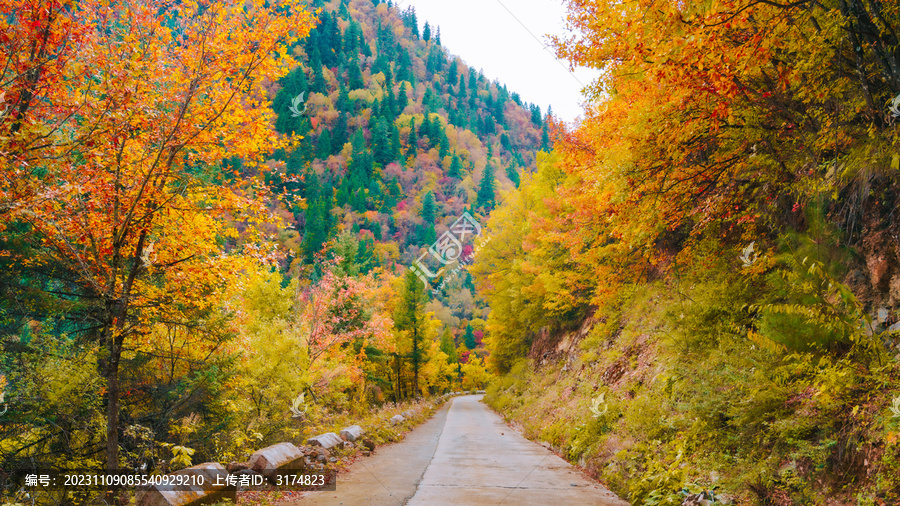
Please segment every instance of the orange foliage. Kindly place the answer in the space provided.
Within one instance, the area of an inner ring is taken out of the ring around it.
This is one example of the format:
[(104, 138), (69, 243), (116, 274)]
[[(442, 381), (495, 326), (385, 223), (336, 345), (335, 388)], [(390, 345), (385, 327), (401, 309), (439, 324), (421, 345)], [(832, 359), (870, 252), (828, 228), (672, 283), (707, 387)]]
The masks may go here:
[[(238, 233), (226, 217), (252, 224), (269, 218), (264, 205), (248, 190), (228, 182), (231, 177), (217, 173), (222, 159), (236, 155), (251, 163), (261, 161), (269, 150), (282, 144), (269, 127), (274, 118), (262, 82), (283, 76), (294, 62), (287, 54), (292, 42), (310, 31), (313, 17), (289, 1), (181, 2), (175, 10), (167, 2), (35, 2), (20, 0), (3, 4), (0, 57), (4, 62), (2, 81), (10, 84), (5, 96), (12, 110), (0, 120), (0, 204), (4, 209), (2, 224), (23, 223), (29, 226), (32, 254), (18, 259), (25, 268), (60, 268), (86, 299), (97, 302), (91, 334), (109, 353), (105, 375), (109, 384), (108, 466), (117, 467), (118, 362), (126, 341), (141, 346), (155, 321), (186, 321), (209, 309), (225, 278), (239, 271), (241, 259), (223, 253), (219, 240), (237, 241)], [(254, 237), (245, 237), (247, 257), (263, 259), (272, 254)]]

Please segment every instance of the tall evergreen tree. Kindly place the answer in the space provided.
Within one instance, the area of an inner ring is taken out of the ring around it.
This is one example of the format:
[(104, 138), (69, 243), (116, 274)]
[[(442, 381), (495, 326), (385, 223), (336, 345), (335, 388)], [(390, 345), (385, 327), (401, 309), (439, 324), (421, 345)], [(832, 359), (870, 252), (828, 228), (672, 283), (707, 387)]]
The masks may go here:
[(434, 193), (430, 191), (424, 195), (422, 202), (423, 202), (421, 216), (425, 224), (433, 224), (436, 220), (436, 203)]
[(471, 350), (475, 349), (476, 345), (473, 328), (471, 324), (467, 324), (464, 336), (464, 342), (467, 348)]
[(323, 131), (320, 135), (317, 141), (316, 158), (321, 160), (325, 160), (332, 154), (333, 142), (330, 129), (323, 129)]
[(448, 177), (457, 178), (462, 178), (462, 163), (460, 158), (458, 154), (454, 153), (451, 162), (450, 167), (447, 174)]
[(428, 296), (425, 290), (425, 286), (412, 270), (408, 270), (405, 277), (403, 288), (400, 294), (400, 300), (393, 316), (396, 329), (404, 334), (410, 343), (410, 352), (406, 355), (413, 372), (412, 391), (415, 397), (420, 396), (419, 385), (419, 373), (425, 358), (425, 344), (427, 321), (424, 308), (428, 300)]
[(399, 51), (399, 55), (397, 61), (397, 77), (398, 81), (407, 81), (411, 83), (415, 83), (415, 77), (412, 68), (412, 61), (409, 53), (406, 49), (402, 48)]
[(444, 157), (448, 156), (449, 152), (450, 144), (445, 130), (442, 126), (439, 130), (439, 157), (443, 160)]
[(507, 177), (515, 184), (518, 189), (520, 182), (520, 177), (518, 171), (516, 167), (513, 163), (510, 163), (506, 170)]
[(392, 156), (392, 150), (391, 135), (384, 117), (377, 119), (376, 125), (372, 133), (372, 152), (375, 162), (382, 165), (386, 165), (395, 159)]
[(401, 15), (403, 24), (409, 28), (413, 37), (417, 39), (420, 38), (419, 33), (417, 18), (416, 12), (414, 7), (410, 6)]
[(373, 161), (371, 151), (367, 148), (364, 136), (362, 130), (356, 130), (351, 141), (352, 147), (352, 158), (349, 164), (348, 171), (348, 176), (354, 189), (364, 189), (368, 187), (373, 170)]
[(409, 102), (407, 90), (407, 86), (405, 82), (401, 82), (398, 93), (397, 98), (397, 106), (398, 114), (402, 114)]
[(458, 77), (458, 73), (457, 62), (454, 58), (450, 63), (448, 70), (446, 81), (451, 86), (457, 83)]
[(416, 134), (415, 120), (411, 117), (409, 126), (410, 130), (409, 135), (407, 141), (407, 145), (406, 158), (413, 157), (417, 156), (418, 148), (418, 138)]
[(345, 144), (349, 139), (348, 119), (346, 113), (342, 112), (336, 121), (332, 133), (332, 154), (336, 154), (341, 152)]
[(342, 81), (339, 86), (339, 93), (338, 98), (335, 105), (339, 111), (350, 111), (352, 107), (352, 103), (349, 97), (348, 89)]
[(364, 89), (366, 87), (358, 59), (354, 57), (354, 58), (348, 61), (348, 81), (350, 90)]
[(304, 196), (307, 202), (307, 207), (305, 211), (305, 225), (304, 234), (301, 246), (306, 261), (311, 263), (316, 252), (320, 251), (323, 245), (327, 240), (331, 229), (330, 216), (331, 200), (327, 193), (322, 191), (321, 185), (318, 176), (313, 170), (307, 174)]
[(401, 153), (401, 146), (399, 130), (396, 125), (392, 120), (390, 123), (391, 132), (390, 145), (390, 157), (392, 161), (400, 159)]
[(495, 189), (496, 181), (492, 164), (489, 162), (486, 166), (481, 180), (477, 194), (477, 206), (490, 210), (495, 206), (496, 202)]

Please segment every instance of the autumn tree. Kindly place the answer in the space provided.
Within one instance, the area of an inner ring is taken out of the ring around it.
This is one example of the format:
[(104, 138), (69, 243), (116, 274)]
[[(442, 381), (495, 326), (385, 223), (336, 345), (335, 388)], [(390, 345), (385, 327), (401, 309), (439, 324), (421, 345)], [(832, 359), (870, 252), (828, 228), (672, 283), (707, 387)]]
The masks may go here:
[[(50, 3), (39, 9), (29, 2), (5, 3), (4, 27), (24, 32), (21, 40), (2, 43), (7, 100), (14, 104), (14, 113), (3, 118), (2, 172), (7, 182), (0, 190), (6, 207), (1, 220), (5, 231), (28, 244), (29, 255), (13, 257), (13, 265), (28, 272), (67, 280), (67, 296), (84, 302), (76, 315), (77, 334), (102, 347), (99, 366), (106, 383), (106, 462), (110, 471), (119, 467), (120, 364), (124, 353), (140, 349), (155, 337), (154, 324), (165, 321), (202, 326), (197, 317), (213, 303), (223, 279), (240, 270), (241, 256), (234, 222), (269, 219), (255, 196), (238, 186), (232, 174), (218, 173), (221, 160), (235, 155), (254, 165), (270, 150), (282, 144), (269, 128), (274, 118), (261, 83), (285, 76), (291, 62), (288, 48), (311, 29), (312, 16), (288, 2), (190, 2), (173, 11), (161, 2), (91, 3)], [(265, 245), (248, 235), (240, 240), (256, 255), (266, 255)], [(218, 241), (227, 238), (235, 249), (224, 253)], [(46, 284), (47, 293), (59, 295), (52, 284)]]

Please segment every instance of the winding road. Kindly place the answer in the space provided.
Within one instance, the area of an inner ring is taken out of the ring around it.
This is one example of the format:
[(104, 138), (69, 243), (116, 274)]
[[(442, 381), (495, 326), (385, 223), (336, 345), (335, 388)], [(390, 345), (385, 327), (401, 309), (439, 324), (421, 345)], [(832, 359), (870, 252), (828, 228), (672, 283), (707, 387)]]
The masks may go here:
[(579, 471), (549, 450), (522, 437), (505, 424), (501, 417), (480, 402), (482, 395), (454, 397), (432, 418), (414, 430), (400, 443), (378, 448), (373, 457), (361, 459), (352, 465), (347, 474), (339, 476), (336, 491), (308, 493), (303, 499), (284, 505), (429, 505), (442, 504), (465, 505), (533, 504), (582, 505), (628, 505), (607, 489), (582, 475)]

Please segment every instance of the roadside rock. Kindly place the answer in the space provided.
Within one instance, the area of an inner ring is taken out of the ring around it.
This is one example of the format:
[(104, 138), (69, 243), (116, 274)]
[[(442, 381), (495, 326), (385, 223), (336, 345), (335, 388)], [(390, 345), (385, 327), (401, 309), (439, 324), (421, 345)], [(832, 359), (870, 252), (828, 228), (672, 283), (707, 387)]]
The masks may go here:
[(362, 428), (358, 425), (353, 425), (345, 428), (340, 431), (340, 436), (346, 440), (351, 442), (355, 442), (362, 434), (363, 432)]
[(288, 471), (295, 471), (304, 469), (304, 454), (300, 449), (290, 442), (283, 442), (257, 451), (249, 459), (249, 465), (250, 469), (263, 475), (271, 482), (275, 483), (276, 477), (279, 472)]
[(319, 446), (326, 449), (330, 449), (342, 443), (344, 441), (336, 433), (329, 432), (308, 439), (307, 444), (315, 446)]

